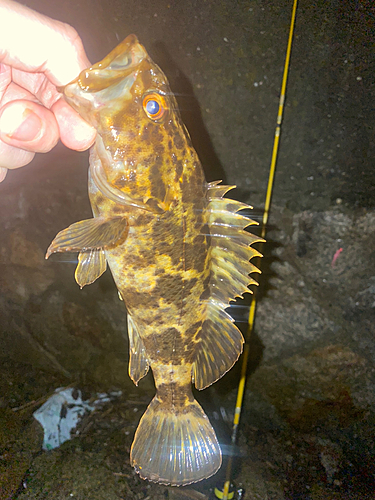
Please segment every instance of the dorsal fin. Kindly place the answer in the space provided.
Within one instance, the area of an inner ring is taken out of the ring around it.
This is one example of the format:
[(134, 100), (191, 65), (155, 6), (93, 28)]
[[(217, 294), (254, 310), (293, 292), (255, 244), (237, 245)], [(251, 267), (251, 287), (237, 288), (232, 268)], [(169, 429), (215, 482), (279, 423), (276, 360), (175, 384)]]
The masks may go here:
[(250, 263), (250, 259), (261, 254), (249, 245), (265, 240), (244, 230), (248, 225), (258, 224), (237, 212), (251, 207), (245, 204), (234, 200), (223, 198), (224, 194), (235, 186), (218, 185), (219, 181), (208, 184), (207, 197), (209, 201), (207, 209), (209, 227), (211, 239), (210, 258), (211, 264), (210, 285), (210, 296), (208, 300), (206, 317), (199, 335), (200, 343), (193, 369), (193, 379), (197, 389), (203, 389), (213, 383), (226, 373), (235, 363), (242, 351), (243, 337), (230, 315), (225, 311), (231, 301), (247, 292), (253, 293), (247, 287), (251, 284), (258, 284), (255, 280), (249, 277), (249, 273), (260, 272), (254, 265)]
[(253, 208), (245, 204), (231, 199), (223, 198), (223, 195), (235, 186), (220, 185), (216, 182), (208, 185), (207, 195), (209, 202), (207, 209), (208, 213), (208, 222), (211, 239), (211, 278), (210, 282), (211, 298), (217, 293), (222, 297), (220, 306), (224, 308), (229, 306), (229, 301), (241, 296), (246, 292), (251, 292), (247, 286), (251, 284), (259, 284), (249, 277), (249, 273), (260, 272), (254, 265), (249, 262), (253, 257), (262, 255), (250, 245), (265, 240), (244, 230), (247, 227), (258, 223), (238, 213), (240, 210)]

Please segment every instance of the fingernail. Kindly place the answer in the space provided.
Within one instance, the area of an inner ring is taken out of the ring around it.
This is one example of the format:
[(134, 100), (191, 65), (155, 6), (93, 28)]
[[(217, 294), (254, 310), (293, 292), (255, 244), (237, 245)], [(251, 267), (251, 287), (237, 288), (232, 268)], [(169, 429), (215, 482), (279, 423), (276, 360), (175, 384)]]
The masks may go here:
[(5, 179), (7, 172), (8, 169), (4, 167), (0, 167), (0, 183)]
[(9, 138), (26, 142), (32, 141), (39, 133), (42, 126), (42, 123), (39, 117), (31, 110), (20, 104), (14, 104), (7, 107), (3, 112), (0, 118), (0, 132), (8, 136)]

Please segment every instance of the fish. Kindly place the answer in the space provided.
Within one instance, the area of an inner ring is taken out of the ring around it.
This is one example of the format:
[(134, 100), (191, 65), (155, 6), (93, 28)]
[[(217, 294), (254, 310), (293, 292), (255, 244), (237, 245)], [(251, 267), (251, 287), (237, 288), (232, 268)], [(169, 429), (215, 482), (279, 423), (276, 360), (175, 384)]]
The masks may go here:
[(77, 222), (59, 232), (47, 250), (46, 258), (56, 252), (79, 252), (75, 278), (80, 287), (93, 283), (109, 266), (120, 297), (126, 305), (129, 342), (129, 376), (136, 385), (152, 369), (157, 392), (140, 420), (130, 452), (131, 464), (143, 479), (172, 486), (186, 485), (213, 476), (221, 466), (222, 454), (216, 434), (205, 413), (193, 396), (192, 383), (199, 390), (206, 388), (223, 376), (237, 362), (245, 340), (227, 310), (231, 301), (249, 291), (248, 285), (257, 283), (249, 274), (260, 271), (249, 260), (261, 254), (251, 245), (263, 239), (244, 230), (248, 226), (257, 223), (240, 213), (249, 205), (223, 197), (233, 186), (221, 185), (221, 181), (207, 182), (200, 162), (180, 115), (175, 97), (163, 72), (153, 61), (135, 35), (130, 35), (103, 59), (86, 70), (62, 89), (66, 101), (98, 131), (96, 141), (90, 152), (88, 184), (93, 218)]

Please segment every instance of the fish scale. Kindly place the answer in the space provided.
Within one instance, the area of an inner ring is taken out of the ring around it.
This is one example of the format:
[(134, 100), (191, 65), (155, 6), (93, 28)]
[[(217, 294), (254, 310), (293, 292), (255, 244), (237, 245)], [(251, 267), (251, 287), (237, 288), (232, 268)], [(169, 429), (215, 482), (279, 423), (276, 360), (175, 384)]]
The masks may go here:
[(207, 183), (200, 163), (178, 111), (176, 102), (165, 76), (134, 35), (130, 35), (103, 60), (84, 71), (64, 89), (65, 98), (99, 133), (90, 154), (89, 195), (94, 218), (76, 223), (59, 233), (48, 248), (47, 257), (54, 252), (79, 251), (79, 260), (75, 276), (80, 287), (94, 282), (109, 266), (128, 313), (129, 357), (129, 375), (136, 385), (152, 368), (157, 393), (139, 422), (132, 446), (130, 461), (142, 478), (164, 484), (185, 485), (212, 476), (221, 466), (221, 451), (213, 427), (192, 394), (192, 381), (199, 390), (211, 385), (231, 368), (242, 352), (243, 338), (227, 311), (230, 301), (248, 291), (248, 284), (257, 284), (248, 274), (259, 270), (248, 261), (259, 254), (251, 245), (261, 239), (245, 231), (246, 226), (256, 223), (238, 213), (248, 205), (223, 197), (232, 186), (222, 186), (219, 182)]

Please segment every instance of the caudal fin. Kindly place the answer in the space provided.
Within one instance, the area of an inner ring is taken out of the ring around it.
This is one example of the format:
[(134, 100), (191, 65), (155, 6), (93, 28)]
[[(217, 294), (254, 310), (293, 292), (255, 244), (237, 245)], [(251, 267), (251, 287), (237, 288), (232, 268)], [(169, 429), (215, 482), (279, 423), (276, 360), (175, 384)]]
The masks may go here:
[(190, 484), (212, 476), (221, 467), (221, 450), (214, 431), (207, 417), (198, 403), (194, 401), (179, 409), (162, 403), (155, 397), (142, 417), (135, 435), (131, 450), (130, 460), (137, 473), (144, 479), (168, 485), (179, 486)]

